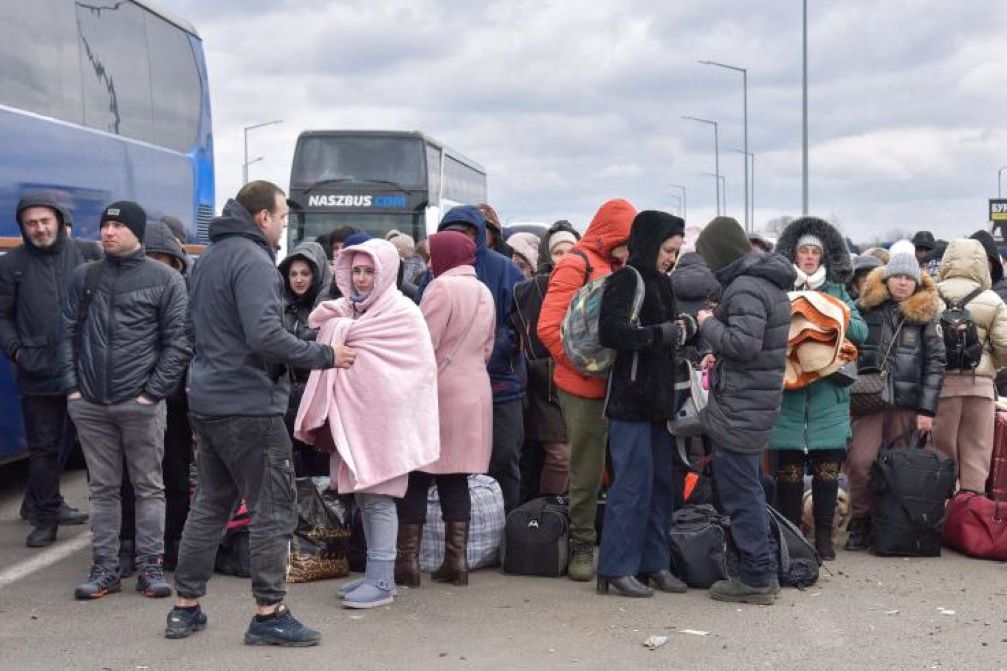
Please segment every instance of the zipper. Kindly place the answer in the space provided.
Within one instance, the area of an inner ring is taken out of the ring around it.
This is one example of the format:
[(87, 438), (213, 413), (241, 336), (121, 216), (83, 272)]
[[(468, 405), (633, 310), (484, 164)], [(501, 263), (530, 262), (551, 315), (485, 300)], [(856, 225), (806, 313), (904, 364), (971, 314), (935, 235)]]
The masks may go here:
[[(107, 336), (106, 359), (106, 379), (105, 398), (107, 401), (110, 397), (112, 386), (112, 371), (113, 329), (113, 323), (114, 291), (115, 279), (113, 276), (109, 281), (108, 301), (106, 327)], [(95, 291), (97, 294), (99, 287), (95, 286)], [(112, 270), (112, 268), (108, 268), (105, 270)]]

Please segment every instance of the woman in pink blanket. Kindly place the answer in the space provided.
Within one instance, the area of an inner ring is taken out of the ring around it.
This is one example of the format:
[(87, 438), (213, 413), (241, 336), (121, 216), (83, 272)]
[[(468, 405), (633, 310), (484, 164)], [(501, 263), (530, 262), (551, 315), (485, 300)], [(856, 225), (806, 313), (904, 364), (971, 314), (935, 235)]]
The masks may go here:
[(391, 242), (373, 239), (341, 251), (335, 265), (335, 280), (344, 298), (321, 303), (309, 316), (310, 327), (319, 329), (317, 342), (333, 345), (342, 366), (310, 375), (295, 423), (295, 435), (304, 442), (332, 452), (330, 471), (333, 484), (340, 493), (353, 493), (361, 510), (368, 549), (365, 577), (341, 588), (344, 607), (370, 608), (390, 603), (394, 594), (394, 569), (398, 521), (394, 498), (405, 496), (410, 472), (435, 462), (440, 455), (437, 392), (437, 366), (426, 323), (418, 307), (395, 287), (400, 257)]
[(474, 269), (476, 244), (461, 232), (445, 231), (429, 237), (433, 279), (424, 293), (420, 307), (428, 325), (438, 366), (438, 399), (440, 411), (441, 456), (436, 462), (411, 473), (406, 495), (399, 503), (398, 552), (395, 569), (395, 583), (415, 587), (420, 585), (419, 556), (420, 543), (427, 512), (427, 493), (432, 482), (436, 480), (445, 527), (445, 557), (442, 566), (432, 574), (432, 580), (462, 586), (468, 583), (467, 543), (471, 511), (468, 474), (486, 472), (490, 461), (492, 438), (492, 392), (486, 365), (493, 350), (495, 327), (495, 310), (492, 294), (478, 278)]

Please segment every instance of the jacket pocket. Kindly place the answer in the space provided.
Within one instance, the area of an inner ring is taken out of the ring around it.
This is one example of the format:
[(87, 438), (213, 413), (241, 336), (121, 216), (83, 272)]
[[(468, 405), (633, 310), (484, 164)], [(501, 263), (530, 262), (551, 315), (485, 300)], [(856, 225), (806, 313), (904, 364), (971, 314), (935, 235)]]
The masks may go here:
[(28, 378), (47, 378), (52, 376), (55, 354), (50, 346), (49, 339), (45, 337), (22, 339), (19, 344), (17, 366), (19, 375)]

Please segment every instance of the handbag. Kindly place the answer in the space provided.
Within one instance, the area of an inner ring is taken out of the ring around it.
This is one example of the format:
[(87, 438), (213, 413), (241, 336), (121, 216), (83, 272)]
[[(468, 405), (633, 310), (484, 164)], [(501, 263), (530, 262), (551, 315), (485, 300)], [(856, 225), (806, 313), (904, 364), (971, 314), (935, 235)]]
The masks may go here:
[(689, 376), (689, 394), (685, 401), (679, 408), (675, 417), (667, 421), (667, 430), (673, 435), (680, 438), (688, 438), (700, 436), (704, 431), (703, 424), (700, 414), (707, 404), (708, 392), (703, 385), (703, 371), (696, 369), (689, 360), (684, 360)]
[(972, 557), (1002, 561), (1007, 561), (1007, 503), (992, 499), (974, 491), (962, 490), (948, 503), (943, 531), (943, 541), (946, 546)]
[(835, 384), (841, 387), (848, 387), (854, 384), (859, 377), (856, 359), (845, 364), (838, 370), (830, 376), (830, 380)]
[(849, 386), (850, 394), (850, 414), (854, 417), (867, 416), (890, 408), (893, 404), (893, 397), (892, 390), (888, 382), (888, 373), (887, 366), (892, 349), (897, 341), (902, 327), (905, 322), (904, 317), (899, 323), (882, 361), (879, 371), (858, 375), (856, 380)]

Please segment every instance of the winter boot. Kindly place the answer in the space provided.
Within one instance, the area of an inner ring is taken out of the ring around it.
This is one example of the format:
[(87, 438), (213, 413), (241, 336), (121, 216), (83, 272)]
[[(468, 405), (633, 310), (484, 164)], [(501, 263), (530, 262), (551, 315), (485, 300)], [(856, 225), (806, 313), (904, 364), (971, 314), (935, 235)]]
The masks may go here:
[[(337, 589), (337, 594), (340, 599), (345, 599), (347, 595), (365, 583), (366, 579), (362, 577), (345, 583), (338, 588)], [(393, 585), (391, 592), (392, 597), (398, 596), (397, 587)]]
[(445, 523), (445, 557), (443, 563), (431, 576), (433, 581), (450, 583), (457, 586), (464, 586), (468, 584), (468, 574), (467, 547), (470, 521), (450, 521)]
[(867, 549), (869, 545), (869, 539), (871, 528), (871, 520), (869, 516), (853, 517), (850, 521), (849, 525), (848, 538), (845, 545), (846, 551), (857, 551)]
[(594, 576), (594, 548), (593, 543), (571, 539), (569, 545), (570, 560), (568, 566), (568, 575), (571, 580), (582, 582), (589, 582)]
[(396, 584), (415, 588), (420, 586), (421, 582), (419, 556), (423, 524), (400, 524), (398, 528), (397, 549), (394, 576)]
[(393, 603), (392, 591), (394, 587), (394, 561), (367, 559), (364, 583), (346, 595), (342, 602), (343, 607), (355, 609), (369, 609)]

